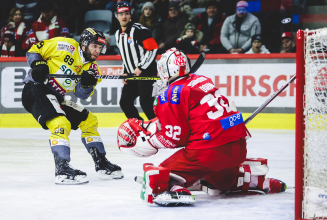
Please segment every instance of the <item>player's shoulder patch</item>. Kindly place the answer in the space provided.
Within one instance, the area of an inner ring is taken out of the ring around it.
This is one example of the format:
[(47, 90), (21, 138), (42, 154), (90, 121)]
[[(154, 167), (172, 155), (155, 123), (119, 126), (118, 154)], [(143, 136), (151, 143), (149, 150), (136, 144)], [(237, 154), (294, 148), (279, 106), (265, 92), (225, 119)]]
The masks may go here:
[(171, 102), (171, 104), (180, 104), (181, 96), (181, 90), (183, 89), (183, 85), (176, 85), (172, 87), (171, 92), (170, 98)]
[(66, 51), (70, 53), (72, 56), (77, 48), (70, 43), (65, 41), (57, 41), (57, 50), (60, 51)]
[(161, 105), (168, 102), (168, 91), (170, 87), (171, 86), (167, 86), (169, 87), (156, 98), (160, 101), (159, 102)]

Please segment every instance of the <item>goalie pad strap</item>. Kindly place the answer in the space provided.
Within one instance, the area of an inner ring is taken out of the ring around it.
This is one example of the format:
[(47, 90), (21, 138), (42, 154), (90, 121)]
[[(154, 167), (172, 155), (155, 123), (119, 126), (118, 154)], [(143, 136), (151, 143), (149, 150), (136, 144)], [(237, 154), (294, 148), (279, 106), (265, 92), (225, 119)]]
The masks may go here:
[(243, 165), (244, 170), (243, 179), (243, 183), (242, 190), (240, 191), (244, 192), (247, 192), (249, 188), (251, 177), (251, 169), (249, 165)]

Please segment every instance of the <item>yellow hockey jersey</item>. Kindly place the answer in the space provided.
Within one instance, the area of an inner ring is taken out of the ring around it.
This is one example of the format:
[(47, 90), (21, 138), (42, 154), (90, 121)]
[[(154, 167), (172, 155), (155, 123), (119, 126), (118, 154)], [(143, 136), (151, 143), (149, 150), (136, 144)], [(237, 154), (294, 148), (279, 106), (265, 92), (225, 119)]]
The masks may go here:
[[(84, 57), (81, 49), (78, 42), (71, 38), (60, 37), (56, 37), (48, 40), (44, 40), (38, 43), (33, 45), (28, 52), (31, 53), (39, 53), (47, 62), (49, 69), (50, 74), (59, 74), (76, 75), (80, 75), (85, 70), (94, 69), (97, 75), (102, 75), (102, 74), (98, 65), (96, 62), (92, 62), (86, 61)], [(74, 91), (75, 87), (80, 79), (58, 78), (49, 78), (48, 84), (56, 91), (61, 95), (64, 96), (66, 92)], [(93, 94), (95, 86), (93, 86), (93, 90), (90, 96)], [(97, 83), (101, 82), (102, 79), (98, 79)]]

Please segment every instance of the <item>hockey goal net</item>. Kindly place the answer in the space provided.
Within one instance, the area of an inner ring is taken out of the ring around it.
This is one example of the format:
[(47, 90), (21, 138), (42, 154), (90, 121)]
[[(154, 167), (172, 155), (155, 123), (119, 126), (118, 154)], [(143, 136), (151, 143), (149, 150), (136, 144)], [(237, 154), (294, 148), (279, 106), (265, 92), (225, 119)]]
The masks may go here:
[(296, 106), (296, 166), (295, 183), (295, 219), (327, 219), (327, 28), (313, 30), (299, 30), (297, 33), (297, 55)]

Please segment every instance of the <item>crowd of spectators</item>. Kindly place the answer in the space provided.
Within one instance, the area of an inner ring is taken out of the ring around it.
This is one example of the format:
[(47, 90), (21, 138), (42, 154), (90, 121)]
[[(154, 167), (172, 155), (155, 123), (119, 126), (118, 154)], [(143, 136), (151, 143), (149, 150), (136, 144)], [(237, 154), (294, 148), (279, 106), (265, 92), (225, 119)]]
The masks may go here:
[[(173, 46), (183, 50), (189, 54), (196, 54), (202, 52), (214, 54), (229, 53), (233, 54), (238, 53), (294, 53), (296, 48), (293, 33), (284, 31), (280, 21), (273, 21), (270, 15), (276, 15), (276, 11), (266, 11), (268, 1), (272, 8), (282, 8), (282, 1), (262, 0), (262, 12), (250, 13), (248, 1), (228, 0), (128, 0), (132, 7), (132, 20), (143, 25), (151, 31), (153, 37), (159, 45), (158, 55)], [(112, 10), (112, 21), (107, 36), (109, 49), (106, 54), (117, 54), (113, 47), (109, 47), (110, 38), (120, 26), (115, 16), (116, 4), (125, 0), (15, 0), (8, 1), (2, 6), (8, 9), (2, 9), (1, 32), (1, 57), (22, 56), (35, 43), (58, 36), (71, 37), (79, 36), (84, 27), (85, 13), (93, 10)], [(284, 5), (285, 9), (289, 6)]]

